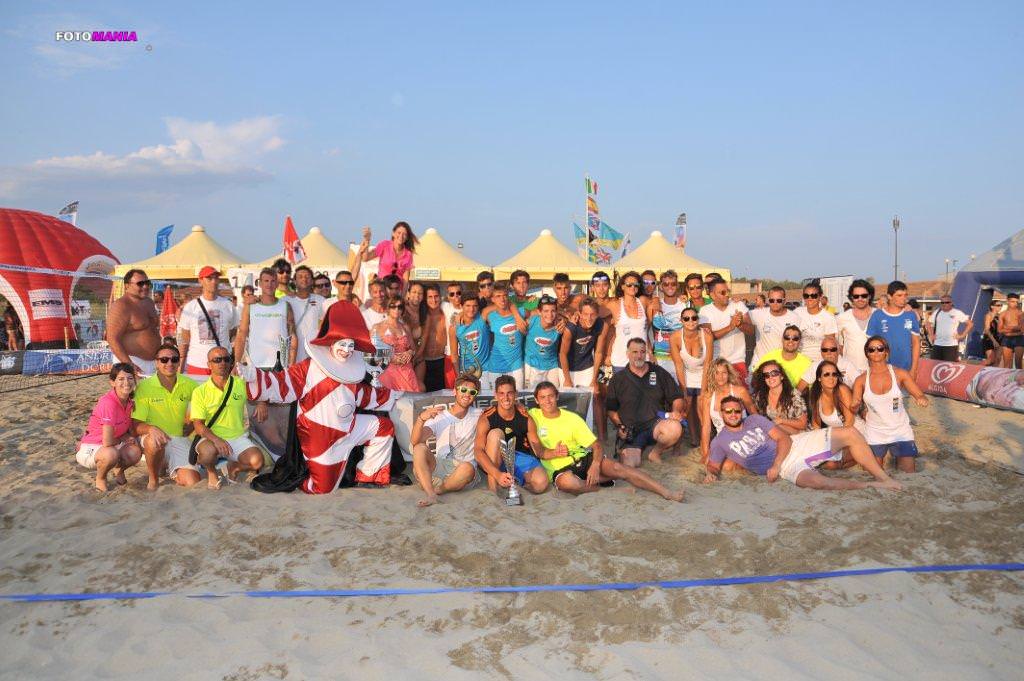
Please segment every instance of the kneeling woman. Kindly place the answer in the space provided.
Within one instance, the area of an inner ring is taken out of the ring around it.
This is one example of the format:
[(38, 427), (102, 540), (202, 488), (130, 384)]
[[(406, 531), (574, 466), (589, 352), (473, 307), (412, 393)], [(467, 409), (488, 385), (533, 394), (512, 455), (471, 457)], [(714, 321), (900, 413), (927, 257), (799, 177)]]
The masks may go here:
[(556, 489), (576, 495), (599, 490), (599, 484), (613, 480), (622, 479), (641, 489), (649, 490), (671, 501), (682, 501), (684, 493), (671, 491), (641, 471), (604, 458), (601, 443), (578, 414), (558, 408), (558, 390), (552, 382), (544, 381), (535, 386), (534, 395), (539, 406), (528, 411), (536, 426), (536, 441), (530, 442)]
[(132, 422), (131, 417), (134, 406), (132, 396), (136, 384), (135, 367), (128, 363), (114, 363), (109, 374), (111, 390), (101, 397), (94, 408), (89, 420), (86, 433), (83, 437), (76, 455), (78, 463), (87, 468), (96, 470), (95, 487), (101, 491), (107, 491), (107, 474), (113, 471), (115, 481), (119, 486), (127, 483), (123, 470), (138, 463), (143, 452), (130, 431)]

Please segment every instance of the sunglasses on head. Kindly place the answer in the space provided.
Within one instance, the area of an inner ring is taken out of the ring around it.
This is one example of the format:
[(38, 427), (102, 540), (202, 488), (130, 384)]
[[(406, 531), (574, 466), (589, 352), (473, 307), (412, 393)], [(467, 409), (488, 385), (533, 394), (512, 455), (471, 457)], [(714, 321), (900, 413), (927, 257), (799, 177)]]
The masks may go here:
[(766, 378), (770, 378), (777, 377), (781, 376), (781, 371), (777, 369), (774, 369), (763, 372), (763, 376)]
[(869, 346), (866, 350), (867, 353), (882, 353), (886, 352), (885, 346)]
[(801, 338), (800, 336), (784, 335), (783, 338), (784, 341), (794, 341), (798, 342), (802, 339)]
[(606, 282), (610, 281), (609, 277), (605, 276), (601, 276), (603, 277), (596, 277), (592, 278), (592, 283)]
[(865, 293), (861, 294), (854, 294), (850, 295), (850, 298), (855, 300), (862, 299), (868, 299), (870, 298), (869, 294)]
[(180, 363), (180, 357), (176, 356), (170, 357), (166, 356), (156, 358), (159, 363), (164, 364), (170, 363), (175, 364)]
[(467, 394), (471, 396), (476, 396), (479, 392), (477, 389), (464, 386), (460, 386), (456, 389), (459, 394)]
[(152, 281), (147, 279), (148, 280), (142, 280), (133, 282), (134, 285), (140, 288), (143, 288), (152, 286)]
[(229, 364), (233, 362), (233, 358), (230, 356), (220, 356), (209, 359), (209, 362), (215, 364), (227, 363)]
[(819, 293), (803, 293), (802, 296), (805, 299), (817, 299), (821, 296), (820, 295)]
[(766, 300), (769, 303), (784, 303), (786, 299), (782, 298), (770, 298)]

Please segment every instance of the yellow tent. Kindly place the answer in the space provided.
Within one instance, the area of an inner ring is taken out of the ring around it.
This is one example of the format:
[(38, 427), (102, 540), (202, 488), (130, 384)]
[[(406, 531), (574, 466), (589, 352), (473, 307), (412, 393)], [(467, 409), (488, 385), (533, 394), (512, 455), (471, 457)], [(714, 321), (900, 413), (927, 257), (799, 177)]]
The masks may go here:
[[(491, 268), (469, 258), (445, 241), (435, 228), (428, 228), (419, 239), (414, 259), (414, 266), (409, 279), (423, 281), (475, 281), (478, 273)], [(366, 263), (375, 269), (376, 262)]]
[[(335, 271), (348, 269), (348, 254), (345, 250), (337, 246), (324, 235), (319, 227), (313, 226), (307, 234), (300, 239), (307, 258), (298, 264), (305, 265), (316, 271)], [(276, 259), (282, 257), (280, 252), (261, 262), (253, 264), (253, 268), (270, 267)]]
[(115, 275), (122, 275), (131, 269), (143, 269), (151, 279), (177, 279), (181, 280), (196, 279), (198, 272), (203, 266), (210, 265), (215, 267), (223, 273), (229, 268), (239, 267), (243, 259), (226, 249), (209, 236), (201, 225), (194, 225), (189, 235), (171, 248), (150, 258), (137, 262), (118, 265), (115, 269)]
[(703, 276), (711, 272), (719, 272), (727, 281), (731, 280), (730, 270), (698, 260), (686, 254), (683, 249), (678, 248), (666, 239), (660, 231), (653, 231), (649, 239), (614, 264), (614, 269), (620, 276), (631, 269), (640, 272), (649, 268), (659, 274), (668, 269), (674, 270), (681, 279), (690, 273), (698, 273)]
[(498, 279), (507, 278), (514, 270), (521, 269), (527, 271), (533, 279), (551, 280), (555, 274), (560, 272), (568, 274), (572, 281), (589, 281), (593, 273), (603, 268), (582, 258), (555, 238), (549, 229), (544, 229), (534, 241), (519, 252), (495, 267), (495, 274)]

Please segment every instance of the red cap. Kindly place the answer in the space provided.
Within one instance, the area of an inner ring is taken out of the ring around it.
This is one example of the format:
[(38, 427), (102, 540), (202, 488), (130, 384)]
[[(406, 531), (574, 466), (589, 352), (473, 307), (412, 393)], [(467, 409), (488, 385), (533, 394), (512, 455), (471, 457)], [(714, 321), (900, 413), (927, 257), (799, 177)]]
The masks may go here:
[(221, 273), (218, 270), (211, 266), (205, 266), (198, 272), (198, 278), (205, 278), (213, 275), (217, 275), (219, 277)]
[(331, 347), (336, 341), (348, 338), (355, 340), (355, 349), (362, 352), (371, 353), (375, 352), (375, 348), (371, 342), (365, 320), (358, 308), (352, 303), (345, 301), (337, 301), (330, 306), (316, 338), (308, 341), (312, 345)]

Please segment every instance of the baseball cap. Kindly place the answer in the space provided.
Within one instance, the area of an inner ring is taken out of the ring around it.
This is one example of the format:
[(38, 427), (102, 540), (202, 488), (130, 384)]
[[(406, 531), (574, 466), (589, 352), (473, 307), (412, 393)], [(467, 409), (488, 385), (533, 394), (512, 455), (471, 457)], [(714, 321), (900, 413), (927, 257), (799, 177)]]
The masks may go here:
[(212, 266), (205, 266), (198, 272), (198, 278), (204, 278), (215, 275), (219, 277), (220, 272)]

